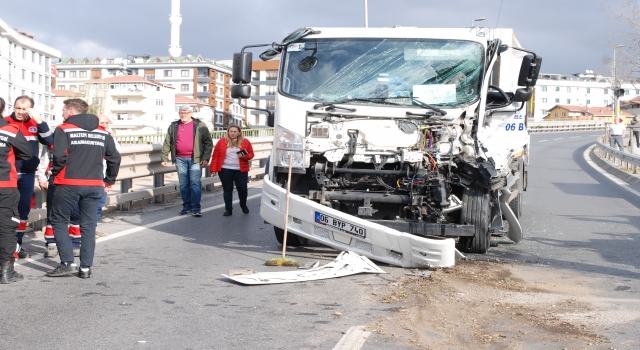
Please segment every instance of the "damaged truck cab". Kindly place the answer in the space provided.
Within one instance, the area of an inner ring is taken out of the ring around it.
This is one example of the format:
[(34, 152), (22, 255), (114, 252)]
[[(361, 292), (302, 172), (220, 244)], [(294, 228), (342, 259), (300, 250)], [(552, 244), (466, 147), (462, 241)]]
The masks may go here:
[[(521, 239), (522, 194), (526, 187), (526, 166), (529, 154), (529, 136), (523, 107), (530, 100), (542, 58), (521, 48), (511, 30), (499, 29), (481, 33), (477, 28), (447, 29), (398, 28), (302, 28), (259, 56), (265, 60), (280, 57), (275, 112), (269, 111), (269, 122), (275, 132), (273, 149), (265, 173), (260, 211), (263, 219), (274, 226), (275, 236), (281, 244), (284, 224), (287, 172), (292, 158), (291, 192), (288, 225), (288, 244), (303, 245), (310, 239), (340, 250), (351, 250), (375, 260), (406, 267), (449, 266), (454, 264), (454, 246), (462, 252), (485, 253), (490, 247), (491, 234), (503, 231), (515, 243)], [(252, 54), (243, 50), (234, 57), (232, 98), (250, 98)]]

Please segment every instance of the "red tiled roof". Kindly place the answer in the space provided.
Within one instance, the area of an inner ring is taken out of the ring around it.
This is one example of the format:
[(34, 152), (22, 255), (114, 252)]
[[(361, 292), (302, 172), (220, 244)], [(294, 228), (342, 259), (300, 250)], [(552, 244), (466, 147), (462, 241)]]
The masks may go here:
[(70, 90), (65, 90), (55, 89), (54, 88), (53, 93), (56, 97), (77, 97), (82, 96), (82, 94), (78, 92)]

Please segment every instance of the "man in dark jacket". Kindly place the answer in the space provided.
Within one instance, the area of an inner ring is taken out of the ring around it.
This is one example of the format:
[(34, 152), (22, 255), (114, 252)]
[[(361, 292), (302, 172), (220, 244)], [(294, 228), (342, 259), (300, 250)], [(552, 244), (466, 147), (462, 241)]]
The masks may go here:
[(31, 97), (24, 95), (16, 98), (14, 105), (14, 112), (9, 116), (4, 119), (13, 125), (16, 125), (32, 147), (32, 153), (29, 159), (16, 161), (16, 166), (18, 173), (18, 188), (20, 195), (20, 199), (18, 209), (20, 218), (20, 222), (16, 231), (17, 241), (19, 245), (18, 250), (18, 256), (21, 258), (27, 258), (29, 254), (21, 248), (23, 237), (27, 227), (28, 216), (30, 212), (35, 182), (35, 171), (37, 170), (39, 162), (39, 155), (38, 142), (46, 146), (53, 144), (53, 135), (47, 123), (43, 121), (40, 115), (34, 108), (34, 102)]
[[(0, 118), (0, 284), (7, 284), (21, 280), (23, 276), (14, 270), (15, 253), (17, 242), (15, 231), (20, 220), (17, 218), (20, 195), (18, 189), (18, 175), (16, 165), (16, 160), (27, 160), (31, 158), (32, 151), (29, 143), (19, 130), (19, 126), (10, 124), (8, 121)], [(4, 111), (5, 101), (0, 97), (0, 117)]]
[[(111, 135), (99, 125), (99, 119), (96, 115), (86, 114), (88, 107), (86, 102), (78, 98), (64, 100), (63, 115), (65, 122), (57, 128), (54, 135), (53, 162), (51, 173), (57, 189), (52, 204), (52, 225), (61, 263), (54, 269), (47, 272), (47, 276), (56, 277), (77, 273), (80, 278), (89, 278), (92, 274), (91, 270), (95, 248), (96, 211), (104, 191), (109, 191), (116, 180), (121, 159)], [(74, 263), (71, 239), (67, 232), (68, 219), (77, 204), (80, 210), (80, 227), (82, 244), (80, 250), (80, 271)], [(103, 177), (103, 158), (106, 162), (106, 172)]]
[(170, 152), (172, 161), (176, 166), (179, 179), (181, 196), (183, 200), (183, 208), (179, 215), (193, 214), (196, 218), (202, 216), (200, 202), (202, 189), (201, 184), (202, 168), (207, 166), (213, 150), (213, 143), (209, 129), (204, 123), (197, 119), (192, 118), (193, 111), (190, 106), (180, 106), (179, 114), (180, 120), (171, 123), (165, 136), (163, 147), (161, 153), (161, 165), (166, 167), (168, 163), (168, 157)]

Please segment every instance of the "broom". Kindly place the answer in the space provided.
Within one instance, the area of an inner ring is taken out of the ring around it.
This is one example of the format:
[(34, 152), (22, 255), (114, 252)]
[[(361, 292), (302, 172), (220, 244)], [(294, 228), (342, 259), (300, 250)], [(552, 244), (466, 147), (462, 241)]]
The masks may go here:
[(297, 261), (292, 259), (286, 258), (286, 249), (287, 241), (289, 208), (290, 186), (291, 177), (292, 169), (293, 156), (293, 152), (290, 152), (289, 163), (286, 198), (285, 213), (284, 233), (283, 242), (282, 257), (269, 259), (265, 263), (266, 266), (286, 266), (299, 267), (300, 263)]

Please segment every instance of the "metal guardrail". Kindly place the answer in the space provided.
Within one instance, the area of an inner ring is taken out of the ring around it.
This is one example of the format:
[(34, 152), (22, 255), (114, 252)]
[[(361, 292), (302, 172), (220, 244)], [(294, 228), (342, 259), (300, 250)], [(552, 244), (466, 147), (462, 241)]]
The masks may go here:
[(638, 140), (635, 138), (634, 131), (640, 131), (640, 125), (635, 125), (631, 126), (627, 126), (627, 130), (629, 138), (624, 137), (623, 142), (624, 143), (628, 142), (629, 148), (629, 152), (624, 152), (605, 144), (610, 142), (606, 131), (604, 135), (596, 140), (596, 147), (610, 159), (614, 159), (616, 165), (619, 161), (621, 166), (628, 169), (631, 168), (634, 174), (637, 173), (637, 168), (640, 167), (640, 155), (637, 155), (639, 149), (637, 145)]
[[(164, 185), (164, 174), (177, 172), (174, 164), (165, 167), (161, 166), (161, 154), (162, 144), (156, 143), (147, 145), (132, 145), (123, 147), (120, 153), (122, 158), (119, 173), (117, 179), (121, 184), (121, 193), (108, 195), (106, 205), (121, 204), (126, 209), (130, 209), (132, 201), (150, 198), (154, 198), (154, 202), (164, 202), (163, 195), (179, 192), (179, 184)], [(251, 161), (252, 168), (249, 172), (250, 178), (264, 173), (264, 162), (271, 153), (273, 142), (273, 137), (250, 138), (254, 151), (254, 157)], [(149, 189), (131, 191), (132, 179), (145, 177), (154, 175), (154, 187)], [(34, 230), (41, 228), (46, 217), (46, 208), (31, 209), (28, 222), (39, 222), (39, 227), (34, 226)], [(210, 191), (213, 184), (220, 182), (218, 176), (212, 176), (207, 166), (205, 170), (205, 176), (202, 180), (202, 186)], [(41, 207), (44, 201), (44, 193), (36, 186), (36, 205)]]
[(569, 131), (592, 130), (601, 130), (606, 128), (608, 122), (602, 121), (582, 121), (578, 122), (564, 121), (558, 122), (539, 122), (529, 123), (527, 127), (531, 132), (550, 132)]
[[(162, 144), (164, 141), (165, 133), (161, 134), (153, 134), (131, 135), (116, 135), (115, 140), (124, 145), (133, 144)], [(274, 128), (261, 128), (259, 129), (243, 129), (242, 131), (244, 136), (250, 138), (255, 138), (272, 137), (274, 134)], [(227, 131), (225, 130), (211, 132), (212, 139), (219, 139), (224, 137)]]

